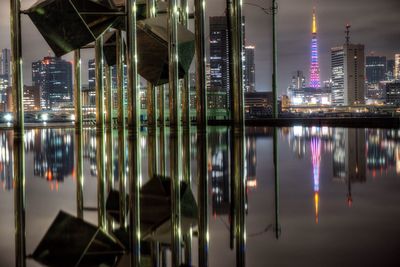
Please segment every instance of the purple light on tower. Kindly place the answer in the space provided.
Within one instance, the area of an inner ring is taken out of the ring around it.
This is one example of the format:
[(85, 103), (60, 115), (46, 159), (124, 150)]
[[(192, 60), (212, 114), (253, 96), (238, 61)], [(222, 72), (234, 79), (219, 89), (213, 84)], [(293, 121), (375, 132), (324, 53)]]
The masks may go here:
[(315, 7), (313, 10), (312, 35), (311, 50), (311, 55), (310, 76), (310, 87), (315, 88), (319, 88), (320, 86), (320, 72), (318, 60), (318, 50), (317, 33), (316, 14)]

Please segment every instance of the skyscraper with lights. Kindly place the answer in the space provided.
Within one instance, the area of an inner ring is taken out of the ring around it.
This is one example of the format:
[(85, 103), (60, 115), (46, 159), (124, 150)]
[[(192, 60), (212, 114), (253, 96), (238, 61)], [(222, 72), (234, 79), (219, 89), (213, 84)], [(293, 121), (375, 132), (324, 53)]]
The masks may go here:
[(312, 29), (312, 34), (311, 51), (311, 55), (310, 76), (310, 87), (313, 88), (319, 88), (321, 84), (320, 83), (320, 71), (318, 59), (318, 50), (317, 33), (316, 12), (315, 7), (313, 10)]

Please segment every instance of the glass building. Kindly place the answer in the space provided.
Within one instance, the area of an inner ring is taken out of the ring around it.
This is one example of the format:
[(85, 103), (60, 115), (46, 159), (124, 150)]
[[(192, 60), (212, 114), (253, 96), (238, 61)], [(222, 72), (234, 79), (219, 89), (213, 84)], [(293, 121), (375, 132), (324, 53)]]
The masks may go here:
[(64, 104), (70, 104), (73, 100), (72, 71), (72, 64), (69, 62), (64, 60), (59, 57), (52, 57), (48, 56), (43, 58), (43, 59), (32, 63), (32, 82), (33, 86), (39, 86), (41, 91), (41, 109), (51, 109)]

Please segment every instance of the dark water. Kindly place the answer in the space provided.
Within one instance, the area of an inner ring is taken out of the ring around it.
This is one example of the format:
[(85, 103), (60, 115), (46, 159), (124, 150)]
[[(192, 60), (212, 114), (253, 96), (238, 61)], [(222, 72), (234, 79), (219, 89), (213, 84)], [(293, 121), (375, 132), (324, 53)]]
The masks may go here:
[[(298, 127), (278, 129), (276, 142), (278, 150), (278, 176), (274, 177), (273, 150), (274, 141), (272, 128), (247, 128), (243, 144), (246, 149), (244, 157), (245, 175), (245, 250), (246, 266), (400, 266), (400, 131), (383, 129), (351, 129), (320, 127)], [(12, 131), (0, 131), (0, 266), (15, 266), (19, 246), (25, 242), (26, 255), (32, 254), (60, 210), (77, 216), (77, 166), (75, 158), (77, 149), (77, 138), (73, 129), (35, 129), (26, 131), (24, 144), (25, 150), (25, 234), (22, 241), (16, 238), (18, 234), (16, 195), (13, 164), (15, 149)], [(208, 130), (207, 158), (208, 162), (209, 266), (236, 266), (236, 249), (231, 247), (231, 220), (233, 199), (230, 162), (232, 154), (233, 135), (228, 128), (215, 127)], [(97, 146), (103, 143), (103, 157), (105, 170), (113, 158), (113, 178), (107, 175), (106, 188), (120, 188), (118, 172), (120, 150), (117, 131), (113, 131), (113, 150), (109, 147), (110, 136), (99, 136), (94, 129), (85, 129), (83, 133), (83, 190), (84, 220), (97, 226), (99, 220), (98, 199), (99, 185), (97, 177), (101, 153), (97, 153)], [(169, 132), (153, 135), (144, 130), (140, 139), (142, 180), (144, 186), (149, 180), (149, 174), (157, 167), (156, 173), (168, 176), (170, 172), (171, 151), (169, 147)], [(190, 142), (190, 178), (193, 195), (198, 200), (197, 137), (193, 128), (189, 138), (183, 138), (181, 159), (183, 175), (189, 166), (184, 152)], [(192, 265), (197, 266), (198, 231), (194, 224), (192, 246)], [(34, 260), (29, 258), (24, 260), (27, 266), (42, 266)], [(108, 232), (119, 224), (108, 221)], [(167, 250), (166, 257), (170, 261), (171, 252)], [(124, 146), (128, 157), (129, 146)]]

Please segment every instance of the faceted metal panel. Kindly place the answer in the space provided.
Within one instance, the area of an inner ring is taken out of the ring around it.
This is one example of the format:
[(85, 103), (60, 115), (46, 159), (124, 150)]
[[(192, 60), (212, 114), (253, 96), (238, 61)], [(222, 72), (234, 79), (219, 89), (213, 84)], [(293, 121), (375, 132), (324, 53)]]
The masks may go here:
[[(46, 0), (40, 1), (35, 4), (26, 12), (41, 34), (54, 52), (56, 56), (61, 56), (69, 52), (82, 47), (92, 42), (112, 25), (117, 19), (117, 15), (105, 15), (103, 13), (119, 11), (90, 0)], [(97, 15), (79, 14), (82, 12), (102, 12), (102, 15)]]
[[(160, 85), (168, 82), (168, 29), (167, 16), (161, 14), (160, 16), (138, 22), (137, 30), (138, 60), (138, 71), (141, 76), (155, 85)], [(187, 73), (194, 56), (194, 34), (181, 25), (178, 26), (179, 58), (179, 77), (182, 78)]]
[(103, 51), (106, 62), (108, 66), (112, 66), (116, 65), (116, 58), (117, 60), (116, 53), (116, 32), (114, 31), (110, 31), (112, 32), (107, 32), (104, 36), (104, 42)]
[(110, 266), (115, 262), (116, 257), (123, 253), (123, 248), (111, 238), (97, 227), (86, 222), (81, 219), (72, 216), (62, 211), (60, 211), (45, 235), (33, 253), (32, 258), (44, 265), (49, 266), (99, 266), (103, 264)]

